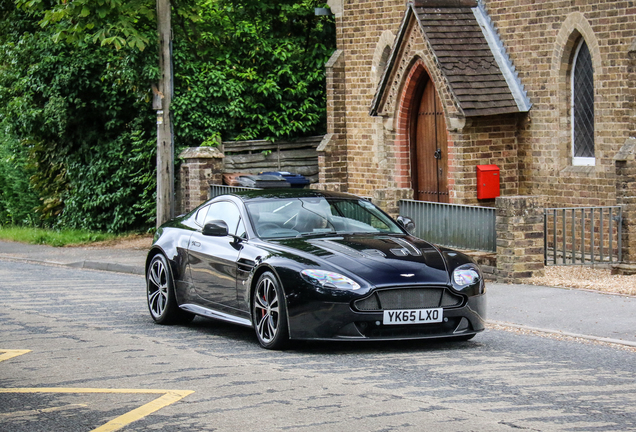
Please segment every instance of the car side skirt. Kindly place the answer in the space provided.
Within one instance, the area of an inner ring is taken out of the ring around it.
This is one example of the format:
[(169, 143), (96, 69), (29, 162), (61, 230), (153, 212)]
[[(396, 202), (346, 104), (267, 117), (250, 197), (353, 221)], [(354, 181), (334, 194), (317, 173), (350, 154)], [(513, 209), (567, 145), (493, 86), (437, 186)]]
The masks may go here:
[(192, 304), (181, 304), (180, 308), (187, 311), (204, 317), (216, 319), (240, 325), (251, 328), (253, 328), (253, 324), (250, 320), (203, 307), (203, 306)]

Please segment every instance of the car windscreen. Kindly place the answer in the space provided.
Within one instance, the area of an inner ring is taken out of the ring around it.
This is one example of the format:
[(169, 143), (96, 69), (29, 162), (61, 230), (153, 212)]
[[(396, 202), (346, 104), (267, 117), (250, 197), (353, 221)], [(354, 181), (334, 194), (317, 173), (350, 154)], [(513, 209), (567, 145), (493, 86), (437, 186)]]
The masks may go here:
[(404, 233), (397, 224), (367, 200), (317, 197), (305, 198), (274, 199), (254, 201), (246, 203), (246, 207), (256, 234), (262, 238), (284, 238), (314, 235), (329, 234), (368, 233)]

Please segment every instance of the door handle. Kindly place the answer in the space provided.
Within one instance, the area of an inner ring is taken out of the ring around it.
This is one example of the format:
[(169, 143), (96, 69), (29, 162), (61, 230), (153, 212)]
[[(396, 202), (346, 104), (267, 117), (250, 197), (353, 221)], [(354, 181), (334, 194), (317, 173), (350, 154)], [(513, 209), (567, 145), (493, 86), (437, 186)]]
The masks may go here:
[(196, 247), (200, 247), (201, 245), (201, 243), (196, 241), (192, 241), (191, 244), (191, 246)]
[(441, 149), (438, 148), (435, 152), (434, 154), (434, 158), (437, 159), (441, 159), (442, 155), (441, 153)]

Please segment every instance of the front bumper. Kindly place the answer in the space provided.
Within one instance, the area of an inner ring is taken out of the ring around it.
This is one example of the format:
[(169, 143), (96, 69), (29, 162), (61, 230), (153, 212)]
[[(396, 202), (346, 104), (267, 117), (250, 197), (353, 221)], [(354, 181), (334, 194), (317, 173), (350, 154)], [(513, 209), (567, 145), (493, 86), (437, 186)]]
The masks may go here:
[(402, 340), (436, 338), (470, 335), (484, 330), (486, 315), (486, 294), (469, 297), (462, 307), (443, 308), (444, 321), (440, 323), (394, 325), (383, 325), (383, 311), (363, 312), (353, 310), (349, 302), (339, 302), (314, 300), (288, 309), (290, 338), (300, 340)]

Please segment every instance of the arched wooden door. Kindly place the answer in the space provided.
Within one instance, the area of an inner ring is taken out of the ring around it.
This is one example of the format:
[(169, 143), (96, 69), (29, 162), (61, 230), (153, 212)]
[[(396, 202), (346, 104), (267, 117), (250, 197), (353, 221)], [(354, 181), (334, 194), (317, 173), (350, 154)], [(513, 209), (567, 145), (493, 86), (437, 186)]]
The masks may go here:
[(415, 189), (415, 200), (449, 203), (449, 198), (447, 176), (448, 172), (447, 141), (447, 131), (442, 106), (432, 81), (428, 79), (424, 87), (412, 130), (412, 159), (411, 164), (413, 185)]

